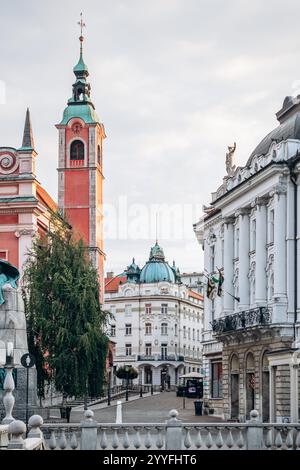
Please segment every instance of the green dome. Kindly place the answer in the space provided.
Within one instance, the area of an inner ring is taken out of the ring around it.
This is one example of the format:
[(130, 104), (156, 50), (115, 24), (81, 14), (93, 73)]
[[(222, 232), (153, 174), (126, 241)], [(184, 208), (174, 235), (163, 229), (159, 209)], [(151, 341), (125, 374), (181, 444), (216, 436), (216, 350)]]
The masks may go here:
[(80, 118), (87, 124), (91, 124), (100, 122), (96, 112), (94, 108), (91, 104), (87, 103), (82, 104), (78, 102), (76, 103), (71, 103), (65, 108), (62, 121), (61, 120), (60, 125), (65, 125), (73, 118)]
[(140, 275), (140, 283), (151, 283), (162, 282), (164, 281), (174, 283), (176, 282), (176, 278), (173, 270), (165, 260), (163, 249), (156, 242), (155, 246), (151, 248), (149, 260), (143, 268)]

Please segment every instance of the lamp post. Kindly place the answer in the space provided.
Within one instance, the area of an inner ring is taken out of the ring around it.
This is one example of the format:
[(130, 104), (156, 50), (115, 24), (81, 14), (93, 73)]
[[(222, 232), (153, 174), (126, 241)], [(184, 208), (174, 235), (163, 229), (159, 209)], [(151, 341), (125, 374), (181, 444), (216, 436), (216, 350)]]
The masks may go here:
[(129, 367), (127, 366), (125, 367), (126, 377), (126, 401), (128, 401), (128, 390), (129, 374)]

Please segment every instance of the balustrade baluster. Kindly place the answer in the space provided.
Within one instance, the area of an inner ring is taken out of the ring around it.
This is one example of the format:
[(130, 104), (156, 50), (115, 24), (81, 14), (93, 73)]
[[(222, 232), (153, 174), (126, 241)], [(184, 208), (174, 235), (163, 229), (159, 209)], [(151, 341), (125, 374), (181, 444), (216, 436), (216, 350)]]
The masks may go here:
[(186, 433), (184, 441), (184, 446), (187, 450), (188, 449), (192, 446), (191, 435), (190, 437), (190, 432), (189, 428), (186, 428)]
[(245, 443), (244, 444), (244, 439), (242, 431), (240, 429), (237, 441), (237, 443), (236, 443), (238, 448), (241, 449), (244, 447)]
[(51, 430), (51, 433), (49, 441), (49, 446), (50, 450), (54, 450), (57, 446), (57, 442), (55, 432), (54, 430)]
[(213, 447), (213, 442), (212, 435), (209, 429), (207, 429), (206, 445), (207, 448), (209, 449)]
[(112, 442), (112, 445), (113, 449), (117, 449), (119, 446), (119, 441), (118, 432), (116, 428), (114, 431)]
[(101, 449), (105, 450), (108, 446), (108, 442), (106, 432), (104, 428), (101, 434), (100, 441), (100, 445)]
[(70, 442), (70, 446), (72, 450), (73, 450), (77, 449), (78, 445), (78, 443), (77, 436), (75, 431), (73, 431)]
[(157, 439), (156, 441), (156, 445), (157, 449), (162, 449), (164, 445), (164, 442), (162, 434), (162, 430), (160, 429), (158, 429)]
[(142, 444), (140, 435), (139, 428), (135, 428), (135, 432), (136, 431), (134, 435), (133, 442), (133, 446), (134, 444), (135, 449), (139, 449), (140, 448)]
[(129, 448), (130, 446), (130, 441), (128, 433), (128, 431), (126, 428), (123, 440), (123, 447), (125, 450)]
[(295, 428), (297, 429), (296, 433), (297, 431), (296, 443), (295, 441), (296, 447), (296, 449), (299, 450), (300, 448), (300, 428)]
[(289, 429), (288, 432), (285, 444), (288, 449), (292, 449), (293, 448), (294, 440), (294, 433), (293, 429)]
[(66, 449), (67, 445), (67, 441), (65, 433), (65, 429), (62, 429), (61, 432), (58, 443), (60, 449), (62, 450)]
[(144, 443), (146, 448), (146, 449), (150, 449), (151, 448), (153, 443), (152, 442), (152, 438), (150, 432), (150, 431), (148, 428), (146, 435)]
[(195, 439), (195, 446), (198, 450), (199, 449), (202, 447), (202, 441), (201, 432), (199, 428)]
[(273, 444), (273, 433), (272, 428), (268, 428), (265, 439), (265, 445), (267, 449), (271, 449)]
[(224, 443), (224, 442), (221, 430), (219, 430), (216, 440), (216, 445), (218, 449), (221, 449), (223, 447)]
[(230, 428), (229, 428), (226, 440), (226, 444), (227, 448), (231, 449), (234, 445), (234, 442), (232, 432)]
[(279, 450), (280, 447), (281, 449), (283, 445), (282, 434), (281, 436), (281, 431), (282, 430), (278, 429), (276, 430), (275, 445)]

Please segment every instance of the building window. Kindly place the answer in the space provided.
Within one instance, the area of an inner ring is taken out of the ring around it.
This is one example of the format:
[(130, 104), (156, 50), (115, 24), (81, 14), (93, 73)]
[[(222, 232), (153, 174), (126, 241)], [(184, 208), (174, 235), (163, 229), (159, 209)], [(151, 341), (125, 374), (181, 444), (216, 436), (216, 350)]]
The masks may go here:
[(195, 358), (195, 347), (193, 347), (193, 353), (192, 357)]
[(234, 257), (237, 258), (239, 257), (239, 228), (236, 227), (235, 231), (234, 242)]
[(200, 359), (200, 350), (201, 349), (197, 348), (197, 359)]
[(186, 339), (186, 326), (183, 326), (183, 338)]
[(186, 356), (186, 347), (184, 344), (183, 349), (184, 356)]
[(197, 330), (197, 341), (200, 341), (200, 332), (201, 331)]
[(252, 251), (256, 250), (256, 221), (254, 218), (251, 223), (251, 245), (250, 250)]
[(145, 343), (145, 352), (146, 356), (151, 356), (152, 354), (152, 345), (151, 343), (147, 343), (146, 345)]
[(84, 160), (84, 144), (83, 142), (79, 140), (76, 140), (71, 143), (70, 152), (70, 160)]
[(145, 313), (149, 315), (150, 314), (152, 313), (152, 305), (150, 304), (145, 304)]
[(166, 315), (168, 312), (168, 304), (162, 304), (161, 307), (161, 314)]
[(188, 338), (190, 341), (191, 337), (191, 330), (192, 329), (188, 328)]
[(269, 243), (274, 243), (274, 210), (270, 210), (269, 215)]
[(210, 272), (214, 272), (215, 270), (215, 247), (214, 245), (210, 247)]
[(125, 352), (126, 356), (131, 356), (132, 354), (132, 345), (130, 344), (125, 344)]
[(102, 164), (101, 157), (101, 149), (99, 144), (97, 147), (97, 161), (100, 166)]
[(193, 329), (193, 333), (192, 338), (194, 342), (195, 339), (195, 329)]
[(111, 325), (111, 329), (110, 336), (115, 337), (116, 335), (116, 325)]
[(161, 326), (161, 335), (167, 335), (168, 333), (168, 324), (166, 323), (162, 323)]
[(110, 313), (113, 315), (117, 314), (116, 313), (116, 306), (115, 305), (111, 305), (110, 308)]
[(174, 347), (175, 351), (175, 355), (177, 356), (178, 352), (178, 346), (176, 342)]
[(177, 336), (178, 336), (178, 327), (176, 323), (174, 326), (174, 335)]
[(161, 344), (161, 353), (162, 359), (166, 359), (167, 357), (167, 344)]
[(125, 334), (126, 336), (131, 335), (132, 335), (132, 325), (130, 324), (126, 324), (125, 327)]
[(152, 324), (150, 323), (146, 323), (145, 326), (145, 334), (147, 335), (151, 335), (152, 333)]
[(211, 397), (214, 398), (222, 398), (222, 362), (213, 362), (211, 365)]
[(130, 305), (128, 304), (126, 305), (125, 306), (125, 315), (131, 315), (131, 303)]
[(2, 259), (6, 261), (8, 261), (8, 251), (6, 250), (0, 250), (0, 259)]

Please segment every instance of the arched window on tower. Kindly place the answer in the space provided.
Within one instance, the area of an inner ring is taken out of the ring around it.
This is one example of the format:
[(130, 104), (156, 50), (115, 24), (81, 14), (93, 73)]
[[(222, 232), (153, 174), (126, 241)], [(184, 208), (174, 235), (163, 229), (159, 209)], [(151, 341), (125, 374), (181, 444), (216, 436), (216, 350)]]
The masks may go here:
[(101, 154), (101, 150), (100, 145), (98, 145), (97, 150), (97, 160), (99, 165), (101, 166), (102, 164)]
[(76, 140), (72, 142), (70, 149), (70, 160), (84, 160), (84, 144), (83, 142), (79, 140)]

